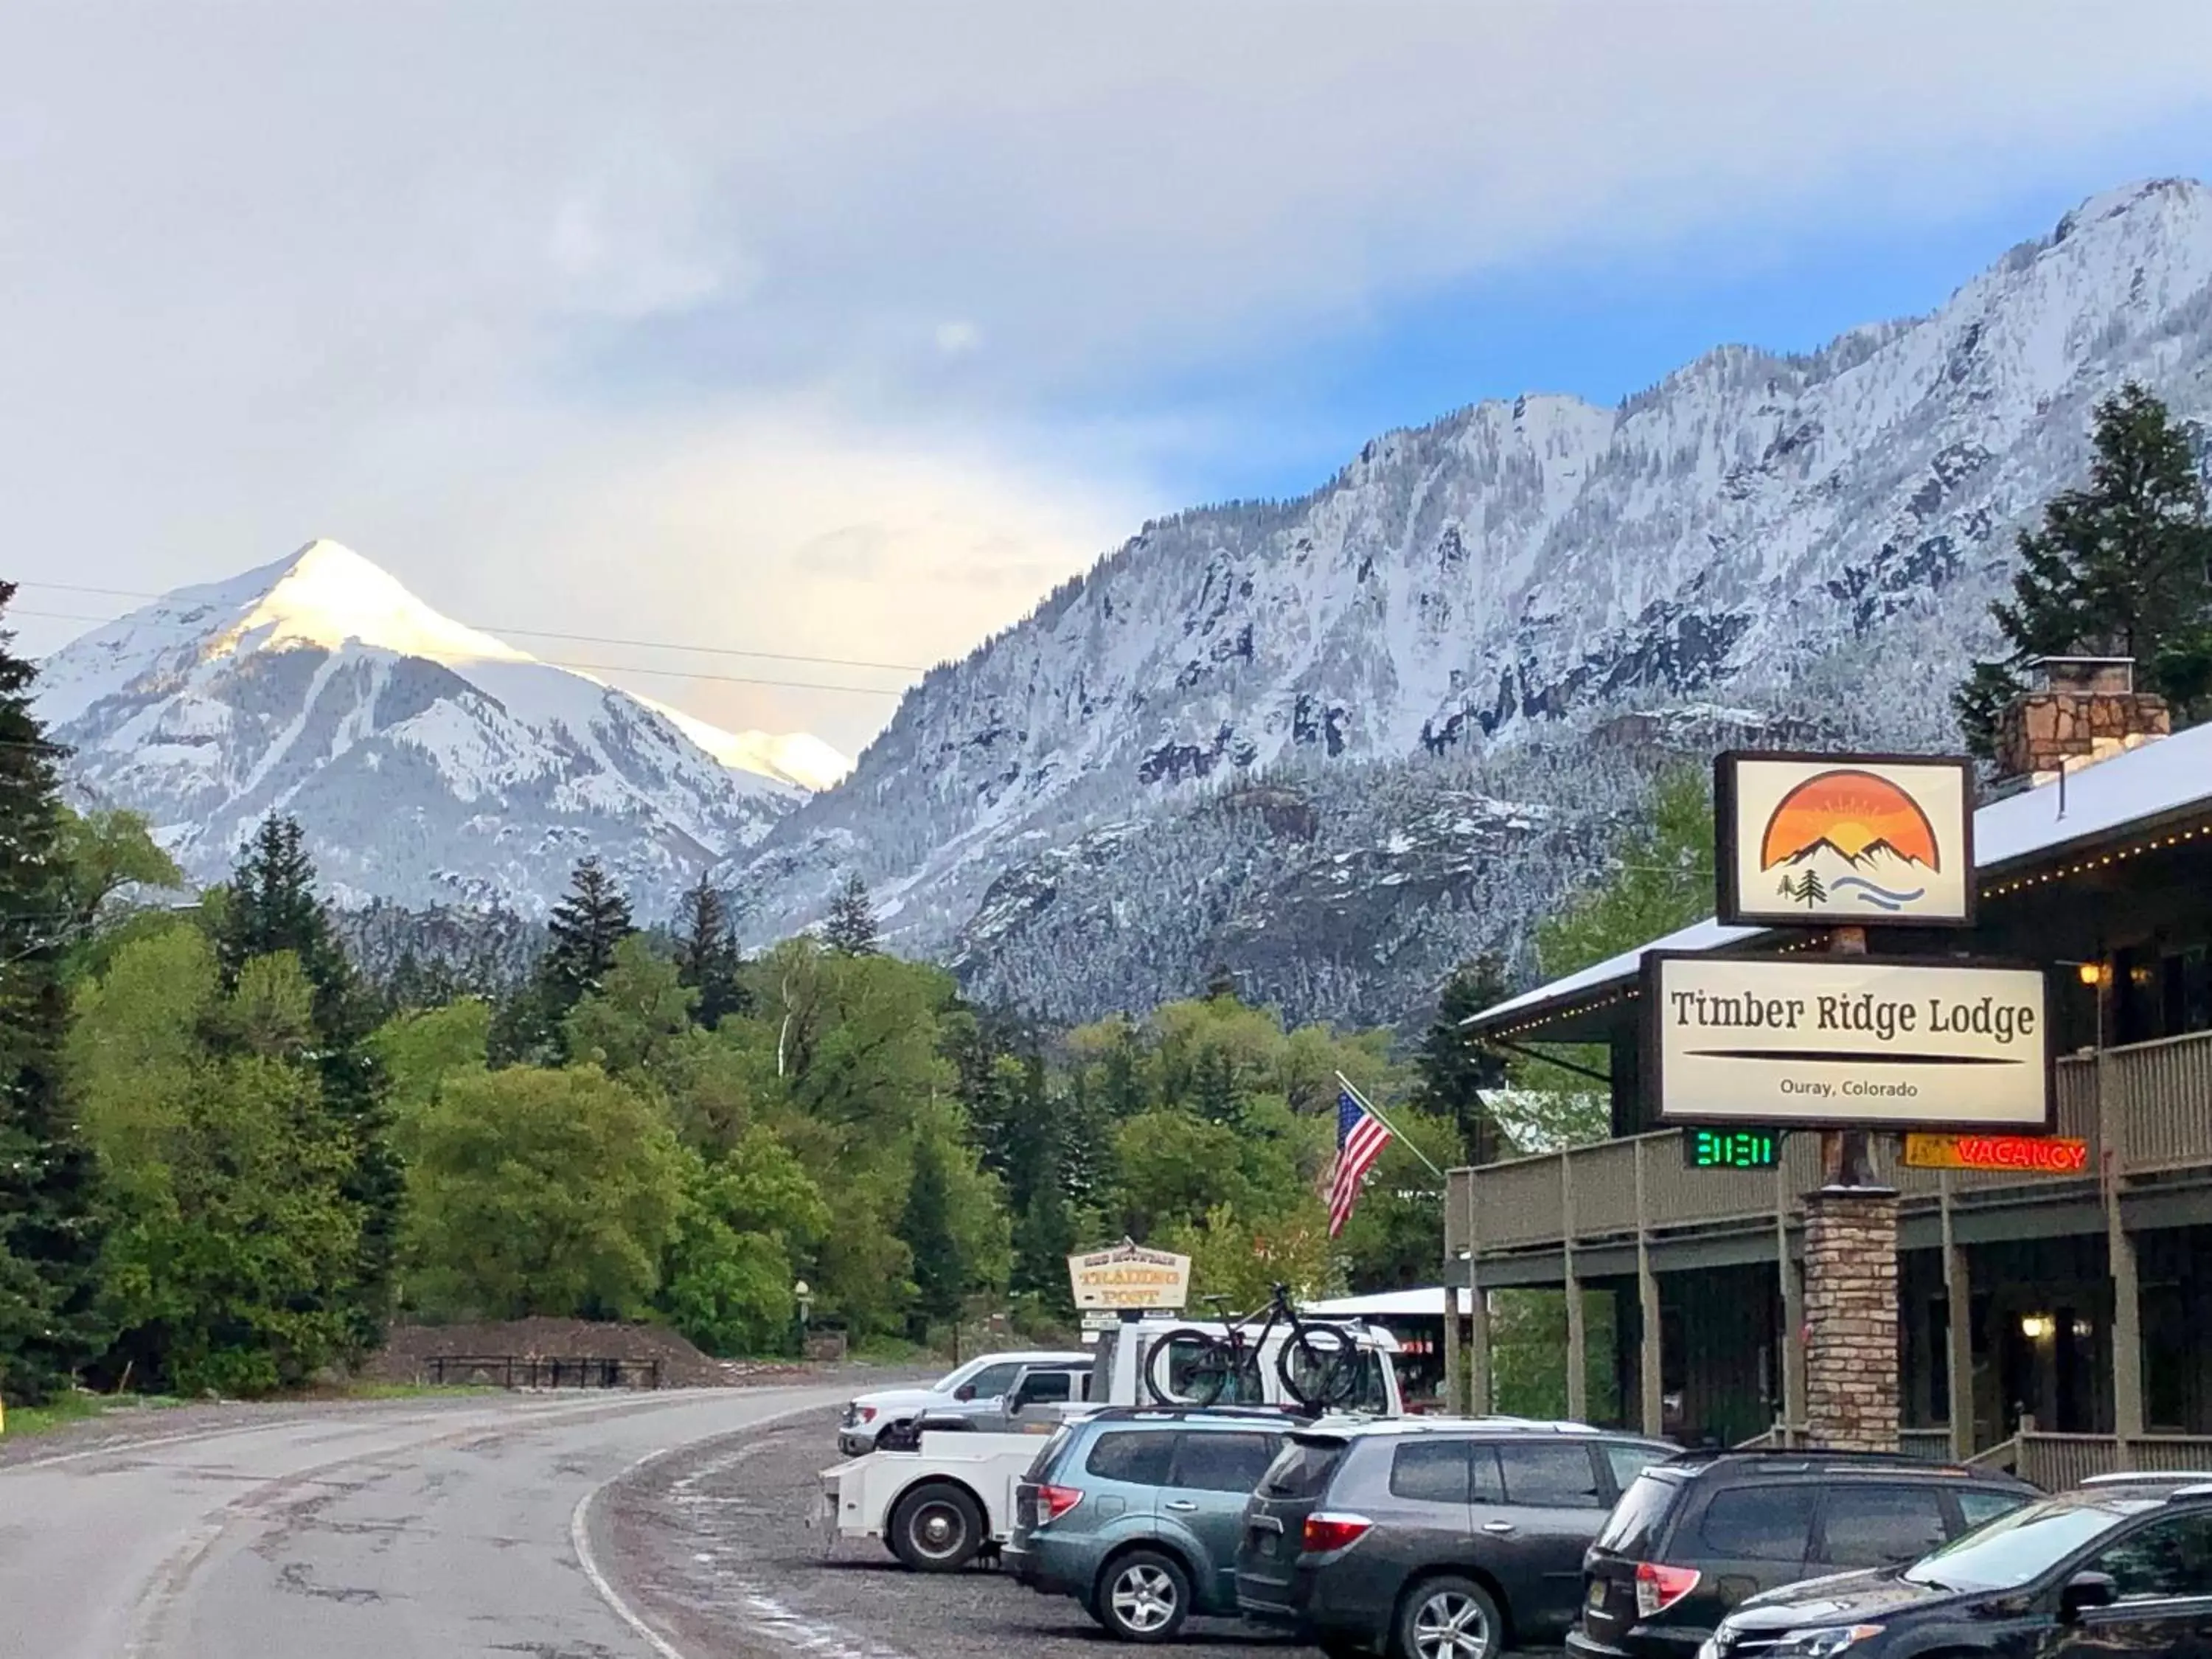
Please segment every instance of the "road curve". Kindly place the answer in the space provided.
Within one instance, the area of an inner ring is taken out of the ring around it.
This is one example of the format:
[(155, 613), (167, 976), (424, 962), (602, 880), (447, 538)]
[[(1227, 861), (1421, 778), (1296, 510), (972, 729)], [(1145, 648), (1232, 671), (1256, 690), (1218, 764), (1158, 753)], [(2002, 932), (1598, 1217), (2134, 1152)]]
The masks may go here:
[(0, 1655), (10, 1659), (665, 1659), (672, 1653), (607, 1602), (588, 1550), (580, 1560), (585, 1498), (643, 1456), (841, 1399), (842, 1390), (818, 1388), (675, 1391), (609, 1399), (541, 1396), (401, 1403), (70, 1450), (0, 1468)]

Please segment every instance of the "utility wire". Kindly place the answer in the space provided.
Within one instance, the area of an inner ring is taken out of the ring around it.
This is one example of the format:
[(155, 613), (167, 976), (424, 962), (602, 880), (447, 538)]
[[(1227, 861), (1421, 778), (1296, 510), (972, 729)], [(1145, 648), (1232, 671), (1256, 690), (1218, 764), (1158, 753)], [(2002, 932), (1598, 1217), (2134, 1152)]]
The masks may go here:
[[(533, 657), (529, 660), (541, 665), (589, 672), (641, 674), (684, 679), (897, 697), (903, 695), (903, 688), (870, 687), (786, 680), (629, 665), (612, 665)], [(10, 606), (6, 615), (86, 622), (106, 623), (122, 619)], [(836, 659), (802, 658), (792, 660), (830, 663)], [(714, 647), (674, 647), (708, 650)]]
[[(775, 660), (908, 672), (927, 672), (924, 665), (765, 651), (661, 641), (651, 641), (592, 635), (516, 627), (498, 627), (464, 623), (460, 624), (492, 635), (509, 635), (588, 643), (765, 659)], [(21, 580), (16, 586), (130, 599), (158, 599), (168, 595), (137, 590)], [(62, 612), (21, 612), (58, 617)], [(117, 618), (81, 617), (76, 620), (120, 620)]]

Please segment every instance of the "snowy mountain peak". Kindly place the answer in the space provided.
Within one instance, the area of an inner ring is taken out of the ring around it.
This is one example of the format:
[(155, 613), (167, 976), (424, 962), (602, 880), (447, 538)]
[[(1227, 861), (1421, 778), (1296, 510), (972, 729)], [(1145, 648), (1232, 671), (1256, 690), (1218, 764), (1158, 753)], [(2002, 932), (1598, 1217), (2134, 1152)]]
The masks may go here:
[(338, 542), (319, 538), (288, 558), (211, 588), (187, 590), (179, 596), (241, 591), (252, 600), (245, 613), (216, 645), (220, 651), (303, 642), (336, 650), (350, 641), (453, 665), (470, 661), (525, 662), (532, 659), (498, 639), (453, 621), (425, 604), (381, 568)]
[(843, 757), (808, 735), (732, 732), (528, 653), (441, 614), (374, 562), (335, 541), (317, 539), (284, 559), (222, 581), (183, 588), (82, 636), (40, 664), (39, 710), (57, 737), (73, 749), (72, 781), (87, 796), (144, 811), (191, 875), (219, 875), (241, 837), (272, 811), (300, 817), (332, 889), (343, 898), (391, 897), (411, 903), (495, 902), (535, 912), (559, 893), (577, 856), (592, 851), (629, 884), (641, 915), (664, 915), (697, 872), (759, 841), (774, 822), (846, 769)]

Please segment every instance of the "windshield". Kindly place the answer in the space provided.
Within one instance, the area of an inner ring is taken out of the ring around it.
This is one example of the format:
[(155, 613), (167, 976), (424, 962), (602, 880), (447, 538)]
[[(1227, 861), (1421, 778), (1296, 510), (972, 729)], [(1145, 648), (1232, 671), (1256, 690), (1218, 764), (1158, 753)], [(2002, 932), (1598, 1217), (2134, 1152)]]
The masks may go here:
[(986, 1358), (978, 1358), (961, 1364), (931, 1385), (931, 1392), (951, 1394), (964, 1382), (968, 1380), (987, 1363)]
[(2039, 1577), (2066, 1556), (2154, 1504), (2153, 1499), (2113, 1496), (2087, 1499), (2077, 1494), (2027, 1505), (1990, 1522), (1923, 1558), (1904, 1573), (1909, 1581), (1938, 1589), (1991, 1589), (2017, 1588)]

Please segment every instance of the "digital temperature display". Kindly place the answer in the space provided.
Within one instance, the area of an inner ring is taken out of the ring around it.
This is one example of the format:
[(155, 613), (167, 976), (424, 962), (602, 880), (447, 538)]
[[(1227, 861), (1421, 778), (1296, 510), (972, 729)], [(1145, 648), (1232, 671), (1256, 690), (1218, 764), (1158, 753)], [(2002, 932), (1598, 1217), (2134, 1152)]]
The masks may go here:
[(1777, 1133), (1765, 1130), (1688, 1128), (1683, 1133), (1686, 1164), (1692, 1169), (1741, 1170), (1771, 1170), (1778, 1166), (1781, 1136)]

